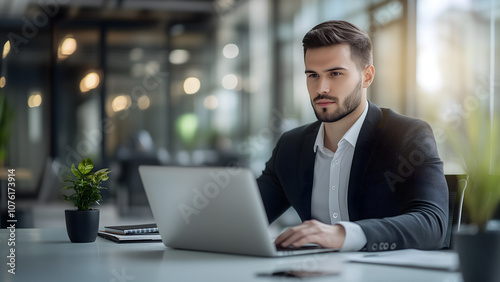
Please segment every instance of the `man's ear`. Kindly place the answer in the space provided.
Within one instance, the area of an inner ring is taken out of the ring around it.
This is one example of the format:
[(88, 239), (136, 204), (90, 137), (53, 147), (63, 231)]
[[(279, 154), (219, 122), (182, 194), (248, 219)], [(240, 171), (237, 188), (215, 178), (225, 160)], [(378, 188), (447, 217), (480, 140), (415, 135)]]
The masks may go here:
[(371, 84), (373, 81), (375, 74), (375, 69), (373, 65), (370, 65), (366, 67), (365, 68), (362, 72), (363, 84), (363, 88), (368, 88)]

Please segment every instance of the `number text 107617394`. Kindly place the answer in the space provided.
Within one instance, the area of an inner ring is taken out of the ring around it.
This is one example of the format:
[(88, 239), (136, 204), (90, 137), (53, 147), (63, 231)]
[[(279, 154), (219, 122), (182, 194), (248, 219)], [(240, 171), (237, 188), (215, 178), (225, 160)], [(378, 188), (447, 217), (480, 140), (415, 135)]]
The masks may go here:
[(10, 232), (7, 244), (10, 247), (8, 252), (7, 259), (7, 264), (9, 267), (8, 272), (15, 275), (16, 261), (16, 225), (17, 221), (16, 216), (16, 203), (15, 205), (16, 192), (15, 169), (8, 169), (7, 186), (7, 228)]

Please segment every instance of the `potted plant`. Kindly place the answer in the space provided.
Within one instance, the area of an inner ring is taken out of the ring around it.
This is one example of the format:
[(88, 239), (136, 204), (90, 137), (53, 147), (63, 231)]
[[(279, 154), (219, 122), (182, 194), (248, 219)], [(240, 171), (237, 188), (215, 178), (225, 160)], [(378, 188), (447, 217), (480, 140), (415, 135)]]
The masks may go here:
[(463, 278), (465, 282), (479, 281), (486, 282), (500, 281), (500, 230), (488, 230), (488, 223), (500, 203), (500, 135), (498, 119), (492, 118), (488, 115), (488, 111), (477, 110), (464, 119), (463, 126), (463, 131), (456, 131), (449, 135), (454, 148), (462, 158), (467, 179), (465, 179), (466, 186), (463, 192), (465, 211), (469, 220), (468, 224), (455, 233), (455, 248), (458, 254)]
[(108, 180), (109, 169), (102, 169), (92, 173), (94, 166), (91, 159), (87, 158), (80, 161), (77, 169), (73, 163), (71, 167), (72, 177), (62, 181), (71, 184), (62, 188), (61, 190), (72, 190), (75, 192), (70, 195), (63, 195), (64, 200), (72, 202), (77, 209), (69, 210), (65, 210), (65, 216), (67, 232), (71, 242), (77, 243), (84, 242), (94, 242), (97, 236), (99, 224), (99, 209), (91, 209), (91, 205), (98, 204), (102, 199), (100, 190), (106, 188), (101, 186), (102, 182)]

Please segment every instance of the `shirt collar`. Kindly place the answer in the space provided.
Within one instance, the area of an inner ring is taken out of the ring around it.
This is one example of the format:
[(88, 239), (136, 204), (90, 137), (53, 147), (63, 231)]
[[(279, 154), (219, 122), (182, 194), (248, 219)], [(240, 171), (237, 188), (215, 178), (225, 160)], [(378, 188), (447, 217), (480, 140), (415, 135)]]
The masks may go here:
[[(341, 139), (338, 144), (344, 140), (348, 142), (354, 147), (355, 147), (361, 128), (364, 121), (366, 117), (368, 111), (369, 103), (367, 102), (364, 110), (362, 114), (346, 133), (344, 135)], [(325, 152), (324, 141), (324, 122), (322, 122), (319, 129), (315, 142), (313, 149), (316, 154), (318, 148), (323, 152)]]
[(324, 152), (325, 147), (324, 146), (324, 123), (322, 122), (319, 129), (315, 142), (313, 149), (315, 153), (316, 153), (318, 149), (319, 149)]

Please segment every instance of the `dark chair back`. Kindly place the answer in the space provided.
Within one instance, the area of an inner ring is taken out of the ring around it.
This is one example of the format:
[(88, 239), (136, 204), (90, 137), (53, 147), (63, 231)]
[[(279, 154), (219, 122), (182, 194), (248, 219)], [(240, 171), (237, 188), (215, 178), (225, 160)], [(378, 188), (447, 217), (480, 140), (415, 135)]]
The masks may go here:
[(458, 174), (448, 174), (450, 175), (445, 175), (448, 186), (449, 194), (449, 216), (447, 234), (445, 239), (444, 248), (452, 248), (452, 235), (454, 230), (460, 230), (460, 225), (465, 222), (467, 222), (466, 215), (463, 210), (463, 190), (467, 188), (467, 176)]

